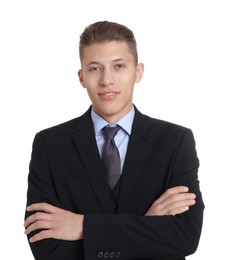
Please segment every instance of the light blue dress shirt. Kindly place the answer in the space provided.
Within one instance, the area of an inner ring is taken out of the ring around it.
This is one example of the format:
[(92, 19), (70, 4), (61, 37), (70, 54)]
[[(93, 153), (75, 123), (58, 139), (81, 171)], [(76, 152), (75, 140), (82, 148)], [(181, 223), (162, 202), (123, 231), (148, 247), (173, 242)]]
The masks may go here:
[(131, 111), (117, 122), (116, 123), (115, 125), (111, 125), (101, 117), (92, 109), (91, 112), (91, 116), (93, 123), (95, 132), (95, 136), (100, 156), (101, 156), (102, 159), (103, 148), (105, 141), (104, 132), (103, 128), (108, 125), (111, 127), (117, 126), (118, 124), (121, 128), (116, 135), (114, 139), (119, 151), (121, 162), (121, 172), (122, 172), (125, 159), (129, 140), (129, 138), (131, 134), (132, 126), (135, 113), (134, 107), (132, 107)]

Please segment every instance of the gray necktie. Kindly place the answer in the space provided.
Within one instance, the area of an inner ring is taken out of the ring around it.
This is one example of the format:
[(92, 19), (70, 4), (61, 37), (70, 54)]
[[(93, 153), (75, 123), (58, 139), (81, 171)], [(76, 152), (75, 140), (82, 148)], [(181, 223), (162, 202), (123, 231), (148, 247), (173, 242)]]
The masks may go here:
[(102, 159), (105, 172), (107, 177), (107, 181), (112, 191), (118, 181), (119, 178), (121, 173), (121, 168), (120, 157), (119, 152), (114, 140), (115, 135), (116, 135), (120, 128), (119, 126), (114, 127), (110, 127), (106, 126), (104, 129), (105, 141)]

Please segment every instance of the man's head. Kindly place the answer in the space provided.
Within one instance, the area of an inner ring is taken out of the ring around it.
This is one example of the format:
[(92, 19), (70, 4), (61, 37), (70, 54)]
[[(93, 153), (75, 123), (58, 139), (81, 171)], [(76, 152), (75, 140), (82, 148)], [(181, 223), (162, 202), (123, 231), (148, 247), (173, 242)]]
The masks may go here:
[(143, 64), (138, 62), (136, 43), (133, 33), (129, 29), (122, 25), (105, 21), (95, 23), (87, 27), (82, 34), (80, 40), (80, 52), (81, 68), (78, 72), (79, 79), (81, 84), (87, 91), (92, 103), (93, 110), (107, 121), (112, 124), (116, 122), (127, 114), (131, 110), (132, 105), (134, 85), (141, 80), (143, 73)]
[(125, 26), (124, 25), (112, 22), (105, 21), (101, 21), (92, 24), (85, 28), (84, 32), (82, 33), (80, 37), (79, 48), (80, 59), (82, 60), (84, 48), (92, 44), (97, 43), (103, 43), (112, 41), (123, 42), (127, 43), (129, 50), (133, 56), (136, 64), (138, 63), (137, 43), (136, 42), (133, 32)]

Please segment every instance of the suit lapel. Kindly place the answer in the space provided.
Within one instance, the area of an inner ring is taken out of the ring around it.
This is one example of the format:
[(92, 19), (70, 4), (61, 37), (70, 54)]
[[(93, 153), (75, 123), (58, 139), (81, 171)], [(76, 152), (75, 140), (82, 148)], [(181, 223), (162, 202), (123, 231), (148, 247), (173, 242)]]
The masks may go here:
[(90, 108), (84, 115), (79, 118), (75, 127), (75, 133), (72, 137), (79, 155), (82, 162), (89, 181), (91, 186), (103, 212), (109, 213), (113, 213), (113, 200), (111, 199), (110, 192), (108, 185), (105, 178), (104, 172), (101, 161), (97, 146), (95, 137), (94, 130), (90, 114)]
[(150, 139), (151, 139), (149, 128), (147, 124), (147, 120), (144, 119), (142, 114), (136, 109), (136, 112), (133, 124), (132, 131), (129, 142), (127, 153), (122, 176), (120, 191), (118, 209), (119, 212), (130, 212), (130, 204), (137, 182), (137, 180), (142, 170), (143, 165), (145, 157), (148, 152), (148, 150), (151, 145)]
[[(85, 114), (78, 118), (75, 128), (75, 133), (72, 137), (77, 151), (81, 160), (90, 184), (103, 212), (108, 213), (114, 213), (113, 206), (113, 202), (102, 165), (96, 142), (93, 125), (91, 118), (90, 108)], [(130, 212), (130, 203), (134, 193), (138, 178), (141, 172), (145, 158), (151, 145), (151, 131), (149, 131), (150, 127), (148, 126), (148, 122), (140, 112), (136, 108), (136, 111), (126, 157), (123, 170), (120, 186), (118, 205), (118, 212)]]

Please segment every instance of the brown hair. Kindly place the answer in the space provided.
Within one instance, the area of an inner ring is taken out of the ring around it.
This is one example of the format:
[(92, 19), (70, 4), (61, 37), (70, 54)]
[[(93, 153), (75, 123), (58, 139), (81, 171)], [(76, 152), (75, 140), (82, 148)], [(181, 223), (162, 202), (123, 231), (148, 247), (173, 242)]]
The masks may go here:
[(80, 34), (79, 51), (80, 59), (82, 59), (84, 46), (85, 47), (95, 43), (101, 43), (109, 41), (116, 41), (125, 42), (128, 44), (129, 50), (134, 57), (136, 65), (138, 62), (137, 45), (133, 32), (125, 26), (117, 23), (105, 21), (100, 21), (95, 23), (94, 23), (85, 28), (85, 29), (81, 35)]

